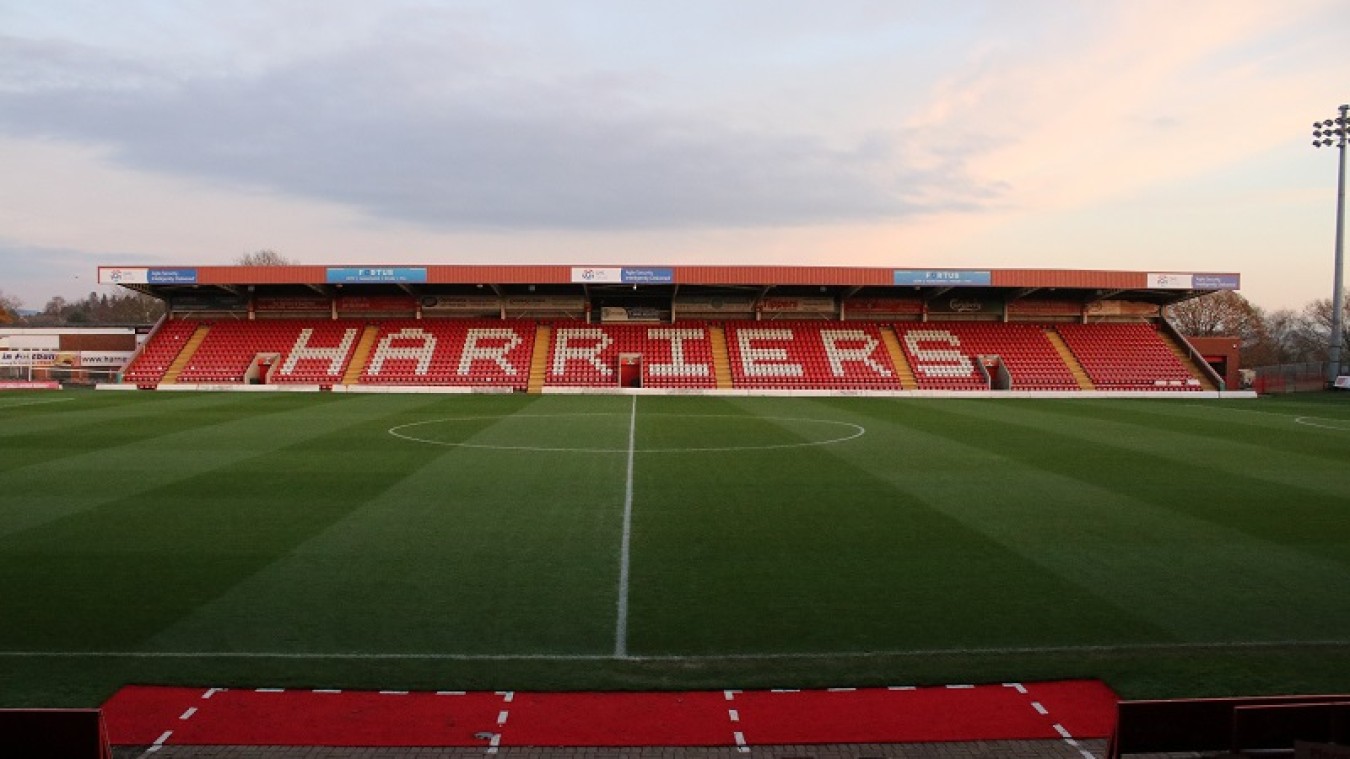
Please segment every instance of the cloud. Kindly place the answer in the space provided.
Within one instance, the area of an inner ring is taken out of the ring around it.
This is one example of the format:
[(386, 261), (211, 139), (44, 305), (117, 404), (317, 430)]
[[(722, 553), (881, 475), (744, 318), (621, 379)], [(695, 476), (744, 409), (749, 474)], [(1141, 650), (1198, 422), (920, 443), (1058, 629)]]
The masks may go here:
[(0, 266), (6, 274), (2, 289), (5, 294), (18, 298), (26, 309), (41, 309), (52, 296), (59, 296), (67, 298), (83, 297), (90, 292), (112, 292), (111, 288), (97, 285), (97, 267), (117, 258), (130, 258), (116, 253), (100, 253), (59, 248), (28, 245), (0, 237)]
[(737, 126), (710, 113), (649, 104), (635, 77), (583, 72), (545, 74), (494, 64), (505, 52), (467, 33), (433, 41), (400, 33), (376, 35), (344, 48), (272, 65), (258, 72), (184, 72), (64, 43), (0, 39), (0, 62), (24, 60), (23, 74), (0, 75), (0, 129), (14, 136), (56, 138), (106, 146), (115, 162), (139, 169), (347, 204), (371, 215), (445, 229), (614, 229), (732, 227), (893, 220), (924, 212), (978, 207), (996, 197), (1000, 187), (970, 182), (960, 151), (926, 165), (909, 162), (906, 132), (884, 128), (842, 145), (827, 134)]

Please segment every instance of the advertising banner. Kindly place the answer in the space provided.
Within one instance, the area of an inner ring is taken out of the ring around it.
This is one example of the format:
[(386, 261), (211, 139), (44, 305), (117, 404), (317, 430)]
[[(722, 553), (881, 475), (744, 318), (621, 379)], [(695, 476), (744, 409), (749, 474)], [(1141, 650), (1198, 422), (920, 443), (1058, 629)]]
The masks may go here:
[(1093, 316), (1131, 316), (1150, 317), (1157, 316), (1160, 312), (1160, 306), (1151, 303), (1127, 301), (1108, 300), (1106, 301), (1096, 301), (1088, 304), (1086, 310), (1087, 314)]
[(677, 297), (674, 301), (676, 312), (693, 313), (728, 313), (747, 314), (753, 312), (754, 302), (754, 297), (748, 296), (695, 296)]
[(406, 296), (364, 296), (342, 295), (337, 298), (336, 305), (339, 312), (399, 312), (410, 313), (415, 311), (417, 302), (414, 298)]
[(617, 284), (622, 282), (622, 269), (618, 268), (575, 267), (571, 268), (571, 283), (613, 283)]
[(621, 270), (621, 282), (626, 283), (640, 284), (644, 283), (651, 284), (670, 283), (674, 282), (673, 269), (669, 268), (626, 268)]
[(602, 307), (601, 312), (602, 322), (610, 323), (619, 322), (633, 322), (656, 323), (664, 321), (663, 315), (658, 309), (650, 307), (633, 306), (635, 307)]
[(760, 310), (765, 312), (782, 313), (833, 313), (835, 309), (835, 300), (831, 297), (819, 297), (811, 296), (796, 298), (764, 298), (759, 303)]
[(59, 353), (51, 351), (0, 351), (0, 366), (15, 366), (48, 365), (56, 363)]
[(148, 268), (141, 268), (98, 267), (98, 284), (148, 284)]
[(1193, 288), (1199, 290), (1235, 290), (1240, 289), (1240, 274), (1218, 274), (1196, 273), (1193, 277)]
[(147, 275), (147, 284), (195, 284), (197, 280), (197, 272), (196, 268), (186, 269), (176, 269), (150, 268)]
[(1193, 288), (1193, 275), (1189, 273), (1148, 273), (1148, 285), (1149, 289), (1183, 289), (1187, 290)]
[(499, 311), (501, 307), (501, 301), (496, 295), (485, 294), (481, 295), (464, 295), (448, 296), (442, 295), (422, 297), (420, 301), (421, 307), (424, 312), (455, 312), (494, 313)]
[(583, 311), (586, 303), (583, 295), (540, 295), (538, 296), (513, 296), (505, 299), (506, 310), (513, 312), (524, 311)]
[(991, 271), (953, 270), (893, 270), (893, 284), (898, 285), (931, 286), (990, 286), (992, 281)]
[(331, 284), (352, 283), (425, 283), (427, 279), (427, 267), (394, 267), (378, 268), (356, 267), (328, 267), (326, 271), (326, 282)]
[(571, 282), (576, 283), (601, 284), (654, 284), (671, 283), (675, 280), (673, 268), (658, 267), (572, 267), (571, 272)]
[(923, 307), (922, 301), (915, 299), (883, 298), (856, 298), (845, 301), (844, 310), (846, 314), (901, 315), (922, 313)]
[(116, 368), (125, 364), (133, 356), (133, 351), (0, 351), (0, 366), (29, 366), (48, 367), (52, 366), (76, 368)]
[(1007, 303), (1007, 310), (1009, 314), (1040, 316), (1051, 316), (1082, 315), (1084, 307), (1082, 303), (1070, 301), (1022, 299)]
[(1002, 314), (1004, 304), (1001, 300), (993, 298), (983, 298), (964, 296), (956, 296), (936, 299), (928, 304), (928, 312), (934, 314)]
[(174, 296), (170, 301), (170, 307), (176, 311), (242, 311), (247, 310), (248, 302), (246, 297), (223, 293), (217, 294), (192, 293)]
[(260, 296), (255, 299), (254, 305), (255, 311), (262, 312), (329, 312), (331, 308), (330, 302), (326, 296)]
[(78, 354), (78, 365), (82, 367), (109, 368), (118, 368), (124, 366), (132, 357), (133, 351), (83, 351)]

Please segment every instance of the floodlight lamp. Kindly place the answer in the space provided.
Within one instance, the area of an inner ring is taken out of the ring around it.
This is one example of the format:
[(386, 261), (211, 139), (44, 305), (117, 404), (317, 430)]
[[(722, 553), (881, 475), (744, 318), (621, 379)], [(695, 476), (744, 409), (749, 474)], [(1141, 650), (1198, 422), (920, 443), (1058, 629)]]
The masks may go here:
[(1320, 139), (1322, 137), (1322, 133), (1320, 129), (1315, 129), (1313, 132), (1313, 136)]
[(1328, 119), (1323, 121), (1323, 126), (1325, 127), (1329, 127), (1333, 125), (1333, 121), (1330, 119)]
[(1312, 142), (1312, 146), (1316, 148), (1320, 148), (1321, 146), (1320, 141), (1318, 140), (1313, 140)]

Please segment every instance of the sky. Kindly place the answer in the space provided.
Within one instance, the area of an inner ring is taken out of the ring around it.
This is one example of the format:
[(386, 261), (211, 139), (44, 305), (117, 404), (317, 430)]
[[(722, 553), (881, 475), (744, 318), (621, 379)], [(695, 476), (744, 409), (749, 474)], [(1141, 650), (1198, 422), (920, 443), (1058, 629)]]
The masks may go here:
[(1350, 4), (1340, 0), (1093, 0), (876, 0), (525, 1), (213, 0), (0, 0), (0, 290), (31, 308), (95, 291), (97, 266), (214, 266), (266, 248), (305, 264), (831, 265), (912, 268), (1048, 268), (1242, 273), (1244, 295), (1265, 309), (1294, 308), (1332, 293), (1337, 150), (1311, 147), (1312, 125), (1350, 101)]

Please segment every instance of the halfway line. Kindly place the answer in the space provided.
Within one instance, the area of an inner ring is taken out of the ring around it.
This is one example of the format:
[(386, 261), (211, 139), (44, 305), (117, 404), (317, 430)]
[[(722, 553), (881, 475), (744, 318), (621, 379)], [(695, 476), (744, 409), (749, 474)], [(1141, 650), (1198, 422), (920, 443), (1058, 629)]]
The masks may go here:
[(627, 652), (631, 532), (634, 483), (635, 439), (637, 395), (632, 397), (627, 455), (627, 466), (620, 563), (620, 568), (614, 654), (615, 658), (627, 658)]

